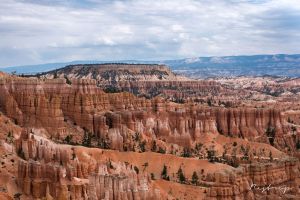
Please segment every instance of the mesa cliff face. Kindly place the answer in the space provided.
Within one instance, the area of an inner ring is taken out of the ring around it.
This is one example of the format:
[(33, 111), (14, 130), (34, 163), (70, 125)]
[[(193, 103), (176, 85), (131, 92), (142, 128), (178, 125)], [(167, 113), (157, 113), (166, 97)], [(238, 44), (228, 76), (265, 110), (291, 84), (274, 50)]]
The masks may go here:
[(293, 141), (288, 137), (283, 137), (287, 131), (285, 120), (280, 110), (272, 109), (206, 107), (194, 104), (175, 104), (159, 98), (148, 100), (144, 98), (138, 98), (129, 93), (106, 93), (96, 86), (95, 80), (74, 80), (71, 85), (65, 83), (65, 79), (44, 80), (15, 78), (13, 79), (2, 79), (0, 85), (0, 91), (3, 95), (0, 98), (0, 110), (19, 124), (26, 127), (38, 127), (45, 128), (51, 137), (59, 139), (63, 139), (70, 134), (70, 130), (76, 125), (83, 130), (87, 130), (97, 138), (103, 138), (108, 137), (114, 149), (123, 150), (123, 143), (128, 140), (132, 134), (137, 133), (145, 135), (153, 139), (163, 139), (167, 142), (187, 146), (191, 145), (195, 141), (200, 141), (203, 134), (215, 134), (219, 133), (228, 136), (240, 137), (255, 141), (269, 143), (267, 129), (273, 129), (274, 144), (280, 148), (288, 144), (294, 147)]

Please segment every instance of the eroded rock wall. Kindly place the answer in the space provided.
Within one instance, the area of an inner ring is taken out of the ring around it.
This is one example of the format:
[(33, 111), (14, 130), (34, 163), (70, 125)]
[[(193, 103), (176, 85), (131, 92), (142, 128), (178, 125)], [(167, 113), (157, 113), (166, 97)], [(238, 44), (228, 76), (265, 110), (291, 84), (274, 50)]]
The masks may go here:
[(202, 133), (210, 134), (219, 133), (229, 136), (247, 138), (253, 141), (269, 143), (267, 129), (273, 130), (274, 145), (283, 148), (286, 143), (294, 147), (293, 141), (288, 137), (283, 137), (287, 130), (285, 126), (285, 122), (280, 110), (272, 109), (240, 108), (226, 108), (201, 106), (190, 103), (182, 104), (177, 104), (158, 98), (148, 100), (144, 98), (138, 98), (129, 93), (105, 93), (97, 87), (95, 80), (74, 79), (71, 85), (65, 83), (65, 79), (41, 80), (35, 79), (13, 78), (0, 79), (0, 92), (5, 95), (0, 96), (0, 108), (5, 114), (13, 119), (22, 126), (30, 127), (43, 127), (54, 137), (61, 139), (68, 135), (70, 125), (69, 120), (73, 125), (77, 125), (82, 129), (87, 130), (97, 137), (103, 137), (107, 135), (110, 138), (114, 138), (115, 147), (122, 150), (121, 143), (126, 140), (129, 135), (128, 132), (136, 132), (147, 135), (153, 138), (165, 139), (169, 142), (187, 146), (195, 140), (201, 140)]

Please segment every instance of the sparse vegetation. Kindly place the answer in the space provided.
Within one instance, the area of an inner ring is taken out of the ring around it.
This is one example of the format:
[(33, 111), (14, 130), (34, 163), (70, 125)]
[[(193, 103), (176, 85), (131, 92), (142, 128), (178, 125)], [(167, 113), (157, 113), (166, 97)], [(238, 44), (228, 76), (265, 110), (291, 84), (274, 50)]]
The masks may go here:
[(166, 152), (166, 150), (161, 147), (159, 147), (158, 153), (165, 154)]
[(167, 168), (166, 164), (165, 166), (164, 164), (163, 169), (161, 173), (161, 178), (165, 180), (168, 180), (169, 182), (170, 179), (168, 175)]
[(14, 199), (16, 200), (20, 200), (20, 197), (23, 195), (21, 193), (18, 193), (14, 194)]
[(211, 149), (207, 150), (207, 157), (208, 161), (213, 163), (216, 162), (216, 154), (215, 156), (216, 153), (214, 149)]
[(183, 172), (182, 168), (180, 167), (177, 172), (177, 177), (180, 183), (185, 183), (186, 181), (186, 179)]
[(69, 85), (73, 84), (72, 83), (68, 77), (68, 76), (65, 75), (64, 78), (66, 79), (66, 83)]
[(194, 171), (192, 176), (192, 180), (191, 183), (195, 185), (198, 185), (199, 183), (199, 178), (197, 174), (198, 173)]
[(184, 157), (191, 157), (191, 153), (190, 149), (185, 147), (183, 150), (183, 151), (181, 156)]
[(105, 88), (104, 91), (104, 92), (109, 93), (118, 93), (122, 91), (123, 90), (121, 90), (114, 86), (109, 86)]
[[(100, 138), (98, 141), (98, 147), (101, 148), (106, 149), (110, 149), (111, 147), (111, 143), (109, 138), (107, 134), (104, 138)], [(124, 150), (127, 148), (126, 146)]]
[(65, 143), (69, 144), (73, 143), (72, 142), (73, 135), (67, 135), (64, 140)]
[(153, 140), (151, 151), (154, 152), (156, 152), (157, 148), (156, 142), (157, 141)]
[(145, 147), (146, 143), (146, 141), (142, 141), (144, 142), (140, 142), (139, 145), (141, 152), (145, 152), (146, 151)]
[(87, 147), (91, 147), (91, 134), (90, 134), (86, 131), (85, 130), (82, 142), (82, 145)]

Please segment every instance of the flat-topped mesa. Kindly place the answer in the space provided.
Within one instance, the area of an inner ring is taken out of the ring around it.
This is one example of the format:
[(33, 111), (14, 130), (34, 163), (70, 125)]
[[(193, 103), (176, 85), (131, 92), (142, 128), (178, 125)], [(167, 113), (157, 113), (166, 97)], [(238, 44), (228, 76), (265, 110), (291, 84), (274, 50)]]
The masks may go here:
[(168, 66), (164, 65), (152, 64), (137, 64), (110, 63), (106, 64), (91, 64), (71, 65), (55, 70), (48, 72), (40, 74), (48, 78), (67, 77), (70, 79), (73, 78), (81, 78), (96, 79), (99, 84), (110, 83), (115, 83), (121, 81), (148, 81), (173, 80), (188, 79), (176, 75), (170, 70)]
[(156, 64), (93, 64), (71, 65), (62, 68), (47, 72), (37, 75), (48, 79), (65, 78), (71, 84), (76, 79), (92, 79), (96, 80), (98, 86), (108, 92), (125, 91), (150, 98), (159, 95), (173, 99), (182, 99), (187, 97), (200, 98), (206, 98), (212, 95), (215, 96), (220, 93), (226, 92), (226, 88), (221, 87), (221, 84), (214, 81), (202, 80), (195, 80), (173, 73), (168, 66)]
[(105, 63), (103, 64), (83, 64), (73, 65), (69, 65), (64, 68), (61, 68), (65, 71), (66, 70), (77, 71), (84, 70), (94, 70), (99, 72), (104, 71), (116, 70), (117, 71), (127, 71), (131, 73), (144, 73), (148, 71), (155, 70), (160, 71), (164, 71), (169, 74), (173, 73), (172, 72), (167, 65), (159, 64), (136, 64), (116, 63)]

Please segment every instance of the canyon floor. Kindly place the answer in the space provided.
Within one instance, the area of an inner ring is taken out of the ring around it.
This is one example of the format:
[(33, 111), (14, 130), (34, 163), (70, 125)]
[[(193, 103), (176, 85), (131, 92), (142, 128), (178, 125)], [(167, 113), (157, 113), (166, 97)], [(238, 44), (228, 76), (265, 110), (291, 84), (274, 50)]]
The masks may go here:
[(0, 199), (16, 199), (103, 200), (160, 200), (183, 199), (187, 200), (272, 199), (300, 199), (300, 79), (283, 77), (225, 77), (197, 80), (176, 74), (164, 65), (119, 64), (109, 64), (72, 65), (59, 69), (34, 75), (20, 75), (0, 73)]

